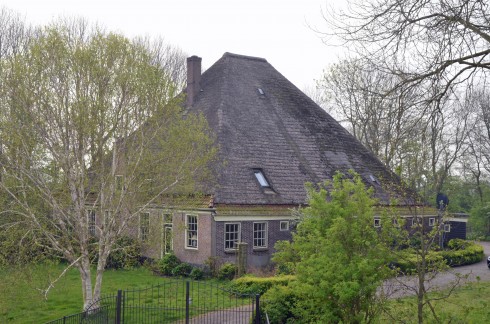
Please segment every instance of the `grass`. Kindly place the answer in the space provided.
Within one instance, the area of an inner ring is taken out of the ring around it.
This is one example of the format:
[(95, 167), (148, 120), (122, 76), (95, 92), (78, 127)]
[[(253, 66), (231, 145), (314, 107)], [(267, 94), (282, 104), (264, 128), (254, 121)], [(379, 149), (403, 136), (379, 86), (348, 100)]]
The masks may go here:
[[(441, 323), (486, 323), (490, 322), (490, 282), (475, 282), (459, 287), (446, 299), (442, 299), (438, 300), (433, 303), (435, 309)], [(384, 314), (379, 321), (381, 323), (389, 322), (410, 323), (417, 323), (417, 306), (415, 297), (405, 297), (389, 302), (387, 311), (390, 315)], [(429, 307), (425, 307), (426, 311), (424, 317), (426, 323), (436, 323), (435, 319), (429, 312)], [(438, 297), (447, 292), (445, 291), (434, 293), (430, 297)]]
[[(38, 289), (46, 287), (49, 281), (47, 278), (57, 278), (63, 269), (63, 265), (32, 265), (24, 268), (18, 268), (0, 269), (0, 323), (42, 323), (69, 315), (81, 312), (82, 308), (82, 302), (81, 283), (77, 269), (70, 269), (63, 278), (58, 281), (45, 300)], [(183, 280), (174, 285), (175, 280), (155, 276), (147, 268), (139, 268), (131, 270), (109, 270), (104, 273), (102, 294), (115, 293), (119, 289), (135, 291), (127, 294), (128, 302), (139, 303), (138, 307), (144, 306), (151, 307), (176, 307), (177, 303), (182, 304), (184, 287)], [(212, 280), (207, 282), (214, 285), (199, 285), (192, 289), (193, 293), (192, 297), (196, 306), (200, 304), (201, 310), (190, 310), (194, 314), (210, 311), (218, 307), (223, 308), (241, 306), (246, 301), (238, 301), (231, 299), (230, 295), (220, 289), (216, 289), (216, 285), (224, 285), (219, 282)], [(166, 288), (150, 289), (144, 292), (137, 291), (137, 289), (166, 284)], [(179, 313), (172, 316), (182, 317), (184, 314)], [(156, 322), (162, 321), (156, 318)]]

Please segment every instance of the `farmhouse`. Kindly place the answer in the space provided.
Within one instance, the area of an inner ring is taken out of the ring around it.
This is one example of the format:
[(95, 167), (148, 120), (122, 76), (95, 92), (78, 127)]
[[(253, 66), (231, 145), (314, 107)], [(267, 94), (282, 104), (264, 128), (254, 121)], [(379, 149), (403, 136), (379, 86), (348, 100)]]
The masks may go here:
[[(196, 198), (197, 202), (186, 210), (156, 209), (140, 217), (140, 235), (157, 237), (157, 244), (152, 244), (149, 253), (156, 257), (173, 251), (181, 261), (202, 265), (212, 256), (223, 262), (236, 262), (238, 242), (245, 243), (248, 267), (260, 267), (269, 264), (276, 241), (290, 239), (294, 220), (291, 210), (305, 204), (307, 199), (304, 183), (310, 182), (315, 184), (330, 180), (337, 171), (344, 173), (353, 170), (360, 174), (366, 185), (373, 188), (381, 206), (389, 204), (395, 198), (402, 213), (411, 218), (409, 208), (416, 208), (415, 194), (404, 188), (398, 176), (389, 170), (368, 150), (326, 112), (290, 82), (263, 58), (226, 53), (205, 72), (201, 74), (201, 58), (194, 56), (187, 58), (188, 77), (186, 110), (203, 113), (215, 133), (219, 150), (220, 163), (216, 168), (216, 184), (206, 196)], [(423, 218), (428, 226), (434, 226), (437, 213), (434, 209), (419, 209), (426, 211)], [(380, 226), (379, 219), (373, 219), (373, 226)]]

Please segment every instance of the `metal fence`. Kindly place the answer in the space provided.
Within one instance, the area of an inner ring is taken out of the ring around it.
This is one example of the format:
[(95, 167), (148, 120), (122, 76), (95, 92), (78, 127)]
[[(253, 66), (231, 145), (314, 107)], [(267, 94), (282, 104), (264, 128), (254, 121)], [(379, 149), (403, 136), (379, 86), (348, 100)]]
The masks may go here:
[(58, 319), (46, 324), (95, 323), (208, 323), (259, 324), (261, 320), (259, 308), (260, 295), (242, 295), (223, 288), (217, 283), (194, 281), (173, 281), (143, 289), (125, 290), (118, 290), (117, 294), (107, 295), (96, 301), (83, 312)]

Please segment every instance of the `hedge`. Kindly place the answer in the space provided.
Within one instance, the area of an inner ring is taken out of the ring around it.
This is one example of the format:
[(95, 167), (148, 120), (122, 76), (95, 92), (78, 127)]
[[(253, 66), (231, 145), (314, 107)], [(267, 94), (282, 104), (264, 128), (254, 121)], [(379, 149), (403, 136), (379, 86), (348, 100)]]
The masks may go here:
[[(429, 267), (433, 264), (441, 262), (445, 262), (445, 264), (452, 267), (473, 264), (481, 261), (484, 255), (483, 247), (473, 242), (457, 239), (449, 241), (448, 246), (451, 249), (438, 251), (432, 251), (427, 254), (426, 260)], [(391, 264), (405, 274), (409, 274), (415, 272), (415, 266), (417, 263), (417, 256), (414, 252), (407, 249), (408, 250), (402, 252), (401, 256)]]
[(290, 282), (295, 280), (297, 277), (290, 275), (280, 275), (282, 276), (268, 277), (262, 277), (246, 276), (238, 278), (234, 280), (230, 283), (230, 289), (238, 293), (243, 294), (264, 294), (268, 290), (273, 287), (278, 286), (287, 286)]

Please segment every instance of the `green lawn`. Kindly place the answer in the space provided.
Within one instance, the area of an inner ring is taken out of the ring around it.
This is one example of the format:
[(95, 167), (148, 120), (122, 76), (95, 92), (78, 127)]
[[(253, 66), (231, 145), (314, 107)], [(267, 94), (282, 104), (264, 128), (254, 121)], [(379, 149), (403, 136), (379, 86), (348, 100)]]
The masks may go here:
[[(70, 269), (62, 279), (58, 281), (45, 300), (37, 288), (46, 287), (48, 282), (47, 278), (56, 278), (64, 268), (60, 265), (40, 265), (17, 269), (7, 269), (0, 270), (0, 323), (42, 323), (80, 312), (82, 308), (81, 285), (77, 269)], [(118, 289), (127, 290), (145, 288), (166, 283), (166, 288), (150, 289), (145, 292), (136, 291), (132, 293), (127, 293), (128, 304), (132, 300), (140, 306), (157, 307), (181, 307), (184, 300), (184, 282), (181, 280), (174, 284), (176, 280), (159, 277), (154, 275), (145, 267), (132, 270), (105, 271), (103, 282), (103, 294), (116, 293)], [(193, 289), (191, 297), (195, 304), (203, 308), (199, 310), (192, 310), (190, 315), (209, 311), (218, 307), (223, 308), (240, 306), (249, 300), (233, 300), (228, 293), (216, 288), (217, 285), (222, 286), (224, 284), (213, 280), (207, 280), (213, 286), (201, 285)], [(183, 317), (184, 313), (171, 315)], [(162, 321), (157, 318), (156, 322)]]
[[(37, 288), (45, 287), (48, 281), (47, 277), (56, 278), (63, 269), (62, 265), (39, 265), (16, 269), (0, 269), (0, 323), (41, 323), (60, 318), (64, 316), (80, 312), (82, 307), (81, 288), (80, 280), (76, 269), (71, 269), (55, 286), (45, 300)], [(443, 313), (441, 323), (484, 323), (490, 321), (490, 281), (471, 284), (458, 288), (449, 299), (441, 301), (435, 305), (439, 313)], [(103, 293), (114, 293), (119, 289), (136, 289), (170, 282), (172, 280), (155, 276), (144, 267), (132, 270), (107, 271), (104, 276)], [(388, 304), (390, 314), (396, 314), (395, 319), (385, 316), (380, 319), (379, 323), (392, 322), (416, 323), (416, 307), (414, 298), (404, 298), (392, 301)], [(194, 304), (205, 304), (210, 310), (217, 305), (221, 307), (236, 307), (227, 297), (224, 303), (222, 291), (205, 288), (199, 291), (193, 296)], [(182, 285), (177, 288), (173, 286), (167, 289), (153, 290), (150, 295), (140, 297), (138, 292), (138, 298), (143, 303), (155, 303), (155, 298), (164, 294), (170, 294), (174, 291), (183, 290)], [(170, 303), (182, 298), (182, 294), (178, 293), (178, 297), (172, 298)], [(162, 304), (162, 299), (156, 303)], [(165, 302), (169, 301), (168, 297)]]
[[(441, 323), (490, 323), (490, 282), (476, 282), (459, 287), (453, 292), (449, 298), (434, 302), (434, 307), (436, 310)], [(417, 323), (417, 310), (416, 299), (412, 297), (391, 301), (388, 305), (388, 312), (392, 317), (383, 315), (379, 322)], [(427, 323), (435, 323), (432, 316), (426, 314), (425, 319)], [(443, 291), (433, 296), (434, 298), (446, 292)]]
[[(40, 323), (59, 318), (66, 315), (80, 312), (83, 306), (82, 302), (81, 283), (77, 269), (70, 269), (63, 278), (58, 281), (48, 295), (46, 301), (38, 289), (47, 288), (48, 278), (57, 278), (63, 269), (62, 265), (53, 266), (39, 265), (31, 266), (27, 268), (15, 269), (6, 269), (0, 270), (0, 323)], [(144, 268), (132, 270), (106, 271), (103, 281), (103, 293), (111, 293), (121, 289), (144, 287), (161, 283), (166, 279), (152, 275), (150, 271)]]

